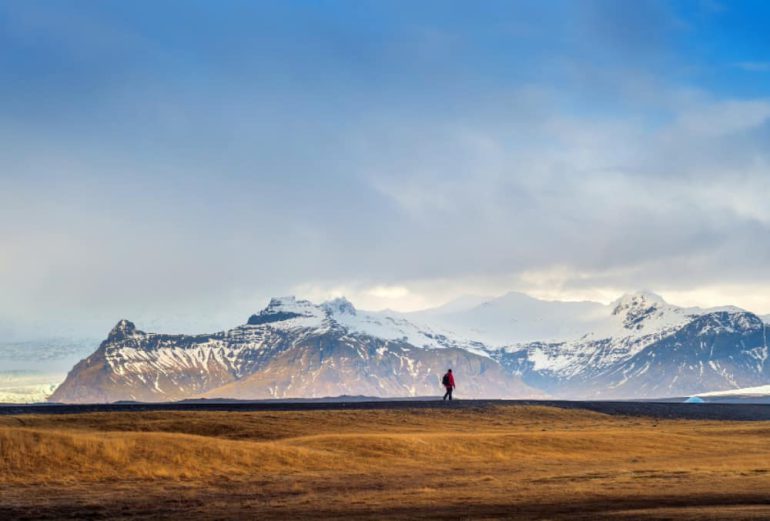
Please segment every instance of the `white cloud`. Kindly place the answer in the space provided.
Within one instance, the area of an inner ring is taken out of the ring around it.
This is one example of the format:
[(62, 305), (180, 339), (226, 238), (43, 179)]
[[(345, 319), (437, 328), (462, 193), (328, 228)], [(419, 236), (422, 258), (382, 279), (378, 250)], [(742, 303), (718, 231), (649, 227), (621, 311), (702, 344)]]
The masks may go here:
[[(112, 18), (101, 20), (106, 26), (73, 34), (69, 24), (44, 20), (14, 28), (18, 37), (34, 36), (29, 30), (56, 26), (50, 38), (70, 42), (47, 50), (59, 73), (48, 84), (31, 74), (22, 50), (16, 49), (19, 75), (31, 86), (14, 98), (25, 105), (0, 119), (0, 140), (11, 153), (0, 156), (0, 318), (36, 320), (55, 316), (75, 325), (99, 316), (98, 335), (117, 318), (184, 315), (242, 320), (273, 295), (292, 293), (317, 301), (344, 295), (363, 308), (412, 310), (439, 304), (462, 294), (494, 295), (517, 289), (548, 298), (612, 300), (621, 291), (646, 288), (685, 298), (741, 302), (740, 292), (758, 295), (769, 282), (770, 234), (770, 151), (767, 146), (770, 101), (765, 97), (739, 99), (701, 89), (665, 38), (678, 27), (664, 3), (628, 10), (600, 1), (576, 18), (571, 6), (555, 27), (516, 33), (508, 52), (498, 55), (477, 44), (488, 33), (504, 41), (494, 25), (439, 27), (405, 39), (403, 27), (360, 46), (338, 45), (365, 37), (359, 32), (341, 35), (336, 25), (316, 34), (283, 34), (277, 26), (274, 45), (255, 45), (252, 24), (244, 34), (229, 34), (219, 43), (236, 52), (223, 61), (216, 51), (189, 61), (183, 33), (170, 42), (147, 26), (147, 39), (117, 30), (117, 41), (105, 40)], [(121, 59), (99, 61), (106, 48)], [(41, 39), (39, 57), (44, 59), (49, 39)], [(96, 49), (82, 67), (83, 48)], [(764, 69), (764, 64), (746, 62), (743, 68)], [(751, 303), (769, 309), (760, 294)]]
[(710, 103), (692, 108), (678, 115), (678, 126), (685, 132), (696, 135), (705, 136), (720, 136), (753, 129), (767, 121), (770, 116), (770, 103), (766, 100), (729, 100)]

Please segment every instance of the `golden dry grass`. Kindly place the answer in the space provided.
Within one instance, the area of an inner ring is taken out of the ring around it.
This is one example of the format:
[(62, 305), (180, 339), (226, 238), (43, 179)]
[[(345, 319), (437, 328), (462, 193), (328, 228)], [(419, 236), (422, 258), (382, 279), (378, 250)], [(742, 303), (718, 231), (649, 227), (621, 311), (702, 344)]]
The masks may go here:
[(633, 519), (705, 518), (762, 519), (770, 517), (770, 426), (766, 423), (671, 421), (607, 416), (591, 412), (540, 407), (507, 406), (478, 409), (225, 413), (172, 412), (0, 417), (0, 515), (60, 518), (255, 518), (310, 517), (441, 518), (446, 517), (587, 519), (602, 518)]

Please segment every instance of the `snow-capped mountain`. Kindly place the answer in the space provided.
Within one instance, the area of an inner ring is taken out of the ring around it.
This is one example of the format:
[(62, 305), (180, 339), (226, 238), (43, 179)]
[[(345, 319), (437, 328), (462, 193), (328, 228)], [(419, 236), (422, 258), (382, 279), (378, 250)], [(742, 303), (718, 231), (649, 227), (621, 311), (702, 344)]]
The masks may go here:
[(647, 292), (640, 292), (623, 296), (604, 308), (604, 314), (593, 319), (592, 324), (593, 328), (575, 340), (549, 343), (539, 342), (509, 346), (502, 349), (502, 353), (516, 353), (522, 350), (526, 351), (526, 357), (535, 371), (554, 374), (559, 377), (571, 377), (586, 371), (595, 372), (632, 357), (653, 343), (669, 335), (697, 316), (697, 312), (670, 305), (657, 295)]
[(521, 383), (520, 378), (507, 372), (489, 356), (482, 344), (454, 339), (428, 327), (421, 327), (405, 319), (382, 314), (358, 312), (348, 300), (339, 299), (318, 305), (289, 297), (272, 300), (265, 309), (249, 318), (246, 324), (227, 331), (205, 335), (168, 335), (142, 332), (127, 320), (120, 321), (94, 354), (79, 362), (52, 396), (50, 401), (73, 402), (104, 402), (120, 400), (160, 401), (199, 397), (260, 398), (317, 397), (345, 395), (392, 396), (414, 396), (436, 394), (440, 392), (440, 377), (449, 366), (463, 376), (462, 387), (464, 396), (493, 397), (531, 397), (540, 394)]
[[(141, 332), (130, 322), (121, 320), (94, 354), (77, 364), (50, 399), (69, 402), (96, 402), (122, 400), (158, 401), (197, 397), (254, 398), (320, 397), (341, 395), (398, 396), (436, 395), (439, 391), (438, 379), (448, 366), (457, 373), (462, 397), (529, 397), (546, 395), (570, 398), (647, 398), (691, 395), (703, 392), (770, 384), (770, 366), (767, 362), (767, 326), (757, 315), (732, 307), (709, 309), (677, 307), (648, 291), (625, 295), (608, 305), (593, 303), (555, 303), (511, 293), (482, 305), (470, 303), (422, 313), (362, 312), (343, 298), (317, 305), (290, 297), (272, 300), (264, 310), (251, 316), (245, 324), (226, 331), (201, 335), (171, 335)], [(580, 329), (571, 339), (502, 343), (471, 341), (473, 331), (485, 331), (500, 339), (525, 337), (561, 318), (570, 323), (549, 339)]]
[(682, 308), (668, 304), (659, 296), (646, 292), (622, 296), (611, 304), (611, 314), (597, 329), (573, 341), (547, 343), (539, 342), (508, 346), (491, 353), (514, 374), (522, 375), (525, 382), (559, 396), (597, 398), (644, 398), (686, 395), (708, 390), (727, 389), (770, 381), (770, 367), (766, 367), (767, 349), (767, 326), (754, 314), (731, 307), (716, 309)]
[(635, 393), (651, 396), (678, 396), (711, 390), (752, 386), (770, 382), (770, 366), (767, 362), (767, 328), (756, 315), (746, 312), (716, 311), (699, 316), (671, 335), (653, 344), (619, 368), (607, 373), (602, 383), (612, 387), (612, 394), (622, 396), (626, 387), (631, 385)]

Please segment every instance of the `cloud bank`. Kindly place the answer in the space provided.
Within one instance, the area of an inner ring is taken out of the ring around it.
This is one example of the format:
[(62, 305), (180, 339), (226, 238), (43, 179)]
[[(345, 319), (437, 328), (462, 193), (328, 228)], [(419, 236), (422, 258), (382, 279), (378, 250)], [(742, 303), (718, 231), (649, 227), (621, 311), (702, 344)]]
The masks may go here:
[[(362, 307), (410, 310), (436, 305), (463, 294), (498, 294), (514, 289), (549, 298), (610, 300), (623, 291), (648, 287), (683, 305), (735, 304), (770, 313), (770, 209), (769, 86), (760, 57), (768, 51), (751, 34), (762, 34), (766, 13), (694, 3), (640, 2), (621, 8), (617, 2), (496, 3), (234, 2), (225, 7), (203, 2), (61, 3), (6, 2), (0, 9), (0, 103), (0, 242), (0, 330), (23, 338), (47, 328), (99, 333), (120, 317), (163, 317), (171, 324), (227, 325), (262, 306), (270, 295), (296, 293), (317, 299), (345, 294)], [(723, 43), (716, 52), (705, 43)]]

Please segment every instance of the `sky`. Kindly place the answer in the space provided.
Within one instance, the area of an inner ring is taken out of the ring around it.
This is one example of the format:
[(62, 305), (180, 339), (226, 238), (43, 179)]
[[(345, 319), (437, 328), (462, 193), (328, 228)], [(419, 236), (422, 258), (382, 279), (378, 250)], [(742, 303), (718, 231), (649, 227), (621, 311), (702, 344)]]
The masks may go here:
[(361, 308), (409, 311), (438, 305), (463, 295), (497, 295), (514, 290), (549, 299), (610, 301), (624, 292), (648, 288), (681, 305), (735, 305), (770, 314), (770, 21), (770, 4), (762, 1), (386, 1), (201, 1), (191, 0), (75, 1), (0, 0), (0, 334), (11, 339), (59, 332), (100, 335), (120, 318), (151, 320), (173, 328), (235, 325), (263, 307), (270, 296), (292, 294), (316, 300), (345, 295)]

